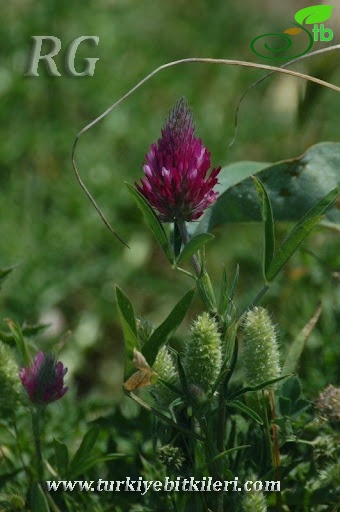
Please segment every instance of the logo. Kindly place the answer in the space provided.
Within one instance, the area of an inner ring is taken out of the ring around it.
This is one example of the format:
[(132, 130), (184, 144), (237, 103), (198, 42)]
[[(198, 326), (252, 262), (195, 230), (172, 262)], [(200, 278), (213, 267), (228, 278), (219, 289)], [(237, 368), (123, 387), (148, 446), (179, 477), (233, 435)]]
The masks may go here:
[[(28, 64), (28, 70), (24, 75), (28, 77), (39, 77), (38, 68), (40, 61), (44, 61), (49, 75), (55, 77), (61, 76), (57, 68), (54, 58), (57, 56), (61, 49), (61, 40), (55, 36), (32, 36), (33, 44), (31, 53)], [(69, 75), (79, 77), (90, 76), (94, 76), (95, 66), (99, 58), (90, 58), (88, 57), (84, 59), (86, 65), (85, 69), (81, 71), (77, 71), (74, 64), (76, 53), (80, 44), (84, 41), (88, 41), (98, 46), (99, 40), (99, 36), (81, 36), (72, 41), (68, 47), (65, 54), (65, 70)], [(48, 54), (41, 55), (43, 41), (46, 40), (52, 42), (52, 46)]]
[[(296, 23), (293, 22), (294, 27), (287, 28), (283, 33), (270, 33), (261, 35), (254, 38), (250, 44), (251, 50), (257, 55), (267, 59), (288, 60), (299, 57), (310, 51), (314, 43), (319, 41), (324, 42), (330, 42), (333, 38), (333, 31), (325, 26), (324, 22), (330, 18), (332, 12), (333, 6), (327, 5), (316, 5), (301, 9), (295, 14), (294, 19)], [(301, 47), (302, 42), (305, 48), (302, 52), (300, 48), (296, 54), (287, 56), (286, 52), (292, 48), (292, 46)], [(275, 43), (284, 43), (279, 46)], [(301, 34), (299, 38), (294, 37)], [(309, 29), (304, 26), (305, 25), (309, 26)]]

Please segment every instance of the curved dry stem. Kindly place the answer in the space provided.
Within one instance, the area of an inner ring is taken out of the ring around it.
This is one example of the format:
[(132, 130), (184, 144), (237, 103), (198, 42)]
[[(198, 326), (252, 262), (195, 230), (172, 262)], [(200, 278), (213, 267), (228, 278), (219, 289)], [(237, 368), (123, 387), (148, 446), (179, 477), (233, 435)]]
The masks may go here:
[[(235, 110), (234, 121), (234, 135), (231, 141), (227, 147), (231, 147), (234, 143), (236, 141), (238, 129), (238, 118), (241, 105), (244, 99), (247, 95), (250, 90), (254, 88), (261, 83), (274, 74), (277, 71), (271, 71), (271, 72), (262, 77), (249, 85), (244, 92), (238, 102)], [(323, 53), (340, 49), (340, 44), (323, 49), (317, 50), (313, 52), (303, 55), (297, 58), (283, 64), (279, 69), (285, 68), (303, 59)]]
[(77, 181), (89, 199), (106, 226), (116, 238), (126, 246), (129, 247), (115, 231), (105, 217), (91, 194), (88, 190), (80, 176), (75, 160), (75, 153), (78, 142), (81, 136), (102, 120), (113, 111), (113, 110), (158, 73), (166, 69), (180, 64), (195, 63), (218, 64), (247, 67), (258, 69), (269, 70), (271, 73), (260, 79), (261, 81), (266, 78), (272, 73), (277, 72), (287, 74), (305, 80), (313, 82), (340, 93), (340, 87), (333, 84), (309, 75), (286, 69), (285, 67), (305, 57), (310, 57), (322, 53), (339, 49), (340, 45), (336, 45), (331, 47), (325, 48), (302, 56), (279, 67), (269, 65), (237, 60), (196, 57), (187, 58), (169, 62), (158, 67), (146, 76), (125, 94), (100, 115), (82, 129), (77, 135), (74, 141), (72, 149), (72, 165)]

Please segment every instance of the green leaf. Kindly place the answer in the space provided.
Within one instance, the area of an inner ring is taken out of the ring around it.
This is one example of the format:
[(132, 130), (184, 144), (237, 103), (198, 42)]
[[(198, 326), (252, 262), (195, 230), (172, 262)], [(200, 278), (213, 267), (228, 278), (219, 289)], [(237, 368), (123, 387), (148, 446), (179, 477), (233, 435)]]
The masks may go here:
[(10, 268), (0, 269), (0, 290), (2, 284), (8, 276), (12, 271), (14, 267), (8, 267)]
[(309, 233), (314, 226), (322, 219), (322, 215), (326, 210), (340, 194), (340, 185), (338, 185), (315, 205), (298, 223), (291, 232), (288, 237), (282, 245), (273, 260), (266, 273), (266, 279), (271, 282), (303, 240)]
[(62, 477), (67, 474), (69, 459), (68, 449), (66, 445), (55, 438), (53, 442), (56, 462), (56, 466), (59, 476)]
[[(11, 346), (15, 346), (17, 342), (21, 343), (21, 339), (23, 342), (25, 338), (34, 337), (39, 334), (45, 331), (51, 324), (38, 324), (32, 325), (24, 324), (20, 327), (19, 324), (16, 324), (16, 333), (14, 337), (13, 330), (13, 324), (10, 328), (11, 333), (0, 330), (0, 339), (5, 343)], [(9, 327), (9, 322), (13, 322), (10, 320), (6, 320)], [(29, 360), (26, 361), (29, 362)]]
[(133, 197), (141, 211), (143, 215), (145, 220), (156, 237), (164, 252), (167, 257), (168, 261), (172, 264), (174, 259), (172, 253), (169, 241), (162, 225), (153, 209), (141, 193), (128, 183), (126, 184), (130, 193)]
[(80, 475), (85, 473), (87, 471), (92, 467), (97, 466), (101, 463), (124, 458), (127, 456), (125, 454), (115, 453), (111, 454), (109, 454), (101, 456), (96, 456), (90, 457), (85, 460), (80, 464), (79, 465), (76, 470), (74, 470), (72, 474), (72, 478), (75, 478)]
[(308, 24), (314, 24), (321, 23), (329, 19), (332, 12), (333, 6), (329, 5), (316, 5), (314, 6), (310, 6), (302, 9), (296, 12), (294, 18), (298, 23), (302, 25), (303, 23)]
[[(15, 477), (20, 473), (22, 472), (22, 466), (10, 471), (1, 473), (0, 476), (0, 488), (4, 488), (5, 484), (15, 481)], [(1, 499), (1, 492), (0, 494), (0, 501)]]
[(301, 396), (302, 391), (301, 388), (301, 384), (299, 380), (296, 376), (291, 376), (282, 383), (278, 391), (278, 399), (279, 403), (280, 411), (283, 416), (295, 416), (300, 414), (311, 406), (310, 402)]
[(311, 402), (306, 399), (301, 398), (294, 403), (292, 409), (291, 414), (296, 416), (301, 414), (304, 411), (308, 409), (312, 406)]
[(262, 219), (264, 223), (264, 259), (263, 263), (264, 277), (266, 275), (274, 256), (275, 248), (274, 222), (272, 210), (270, 201), (267, 193), (263, 185), (259, 179), (255, 177), (253, 177), (258, 194), (260, 199), (261, 205), (261, 213)]
[(47, 499), (40, 484), (41, 483), (36, 482), (35, 484), (34, 482), (31, 492), (30, 506), (31, 504), (30, 510), (34, 511), (35, 512), (50, 512), (50, 509), (48, 505)]
[(183, 390), (185, 396), (188, 392), (188, 387), (185, 372), (179, 356), (178, 352), (173, 349), (169, 346), (170, 351), (175, 355), (179, 378), (181, 386)]
[(173, 245), (175, 258), (177, 258), (180, 253), (182, 245), (182, 239), (178, 224), (177, 222), (174, 223), (173, 238)]
[(179, 301), (165, 320), (152, 334), (149, 339), (144, 345), (142, 349), (142, 352), (150, 366), (154, 364), (156, 358), (159, 350), (166, 342), (171, 333), (181, 324), (189, 308), (195, 293), (195, 289), (192, 289)]
[(185, 245), (178, 258), (175, 264), (179, 265), (187, 261), (197, 252), (208, 242), (215, 238), (214, 235), (207, 233), (202, 233), (197, 235), (190, 239), (190, 241)]
[(247, 406), (242, 402), (240, 401), (234, 400), (232, 401), (227, 401), (226, 404), (227, 406), (235, 409), (244, 413), (256, 421), (258, 424), (263, 425), (263, 422), (259, 415), (253, 410)]
[(299, 380), (296, 376), (291, 376), (288, 378), (281, 384), (280, 389), (280, 395), (284, 397), (285, 398), (287, 398), (293, 403), (300, 399), (302, 391), (301, 384)]
[(229, 304), (229, 300), (227, 286), (228, 286), (227, 273), (225, 268), (224, 266), (223, 270), (221, 286), (220, 291), (220, 295), (218, 305), (218, 313), (221, 317), (222, 316), (226, 313), (227, 308)]
[(292, 405), (291, 400), (288, 398), (284, 398), (286, 397), (279, 396), (278, 400), (280, 413), (283, 416), (289, 416), (291, 411)]
[(93, 459), (92, 451), (99, 435), (100, 431), (99, 426), (91, 427), (84, 437), (70, 464), (70, 478), (77, 476), (83, 472), (84, 468), (88, 468), (88, 462)]
[(127, 378), (131, 373), (133, 369), (132, 363), (134, 348), (139, 349), (139, 342), (137, 336), (137, 330), (134, 310), (132, 305), (126, 295), (122, 292), (120, 288), (116, 286), (116, 294), (119, 316), (123, 331), (125, 348), (125, 378)]
[(234, 277), (229, 293), (229, 297), (230, 301), (232, 301), (238, 284), (239, 276), (239, 265), (237, 264)]
[[(193, 223), (188, 228), (196, 234), (204, 232), (212, 232), (214, 228), (230, 223), (239, 222), (258, 222), (262, 220), (257, 194), (254, 187), (252, 178), (247, 176), (256, 175), (261, 181), (265, 187), (271, 203), (274, 217), (276, 222), (298, 221), (323, 197), (338, 185), (340, 178), (340, 143), (324, 142), (311, 147), (302, 156), (272, 164), (260, 164), (256, 162), (242, 162), (223, 168), (219, 177), (220, 185), (216, 187), (220, 194), (214, 204), (206, 211), (198, 225)], [(340, 210), (334, 206), (327, 211), (326, 218), (331, 223), (340, 223)], [(236, 168), (230, 179), (228, 174)]]
[(318, 320), (322, 310), (321, 304), (319, 304), (313, 314), (311, 318), (308, 322), (293, 341), (290, 347), (286, 356), (283, 369), (284, 373), (291, 373), (295, 372), (298, 366), (300, 358), (304, 349), (305, 343)]
[(24, 339), (20, 325), (16, 322), (10, 319), (4, 319), (11, 332), (15, 341), (20, 357), (20, 363), (24, 366), (28, 366), (31, 362)]
[[(196, 473), (201, 473), (207, 468), (218, 461), (226, 457), (226, 455), (230, 455), (230, 454), (235, 452), (236, 451), (240, 451), (250, 447), (252, 445), (241, 445), (229, 449), (222, 452), (217, 455), (210, 460), (209, 459), (205, 465), (199, 467), (196, 471)], [(231, 477), (232, 479), (233, 475), (230, 471), (230, 479)], [(227, 474), (226, 472), (225, 477)], [(229, 472), (229, 470), (226, 471)]]
[(271, 165), (271, 163), (267, 162), (243, 161), (232, 163), (223, 168), (219, 176), (219, 189), (224, 191), (229, 189), (233, 186), (239, 183), (245, 179), (250, 177), (256, 174)]
[(167, 389), (171, 391), (179, 396), (183, 396), (183, 395), (182, 391), (172, 384), (160, 378), (157, 379), (157, 384), (159, 383), (165, 387)]
[(197, 280), (197, 288), (203, 303), (207, 310), (212, 314), (216, 314), (217, 310), (216, 300), (212, 284), (209, 275), (203, 266), (201, 274)]
[(251, 392), (258, 391), (266, 388), (272, 385), (273, 384), (285, 379), (290, 376), (288, 375), (282, 375), (282, 376), (263, 382), (256, 386), (247, 386), (233, 393), (229, 398), (234, 401), (234, 399), (243, 395), (246, 393)]

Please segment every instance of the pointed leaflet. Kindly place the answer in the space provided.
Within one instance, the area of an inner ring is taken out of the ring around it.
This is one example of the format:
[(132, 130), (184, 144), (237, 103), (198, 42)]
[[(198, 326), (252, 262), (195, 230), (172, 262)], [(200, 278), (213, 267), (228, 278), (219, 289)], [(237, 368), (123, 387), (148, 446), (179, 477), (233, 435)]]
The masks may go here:
[(239, 266), (237, 263), (234, 277), (229, 293), (229, 297), (230, 301), (232, 301), (238, 284), (239, 276)]
[(322, 219), (322, 216), (326, 210), (340, 194), (340, 185), (338, 185), (315, 205), (298, 223), (294, 228), (280, 248), (270, 265), (266, 273), (266, 278), (268, 281), (272, 281), (303, 240), (309, 233), (314, 226)]
[(228, 286), (227, 275), (225, 267), (224, 266), (223, 270), (221, 283), (220, 294), (218, 305), (218, 314), (222, 316), (224, 315), (226, 311), (229, 304), (228, 292), (227, 287)]
[[(219, 177), (220, 185), (216, 187), (220, 194), (215, 202), (205, 213), (199, 223), (191, 223), (188, 229), (196, 234), (204, 232), (212, 232), (214, 228), (230, 223), (239, 222), (261, 222), (261, 214), (258, 201), (258, 196), (254, 188), (253, 181), (250, 176), (255, 175), (260, 179), (264, 186), (270, 199), (274, 217), (276, 222), (299, 221), (318, 201), (332, 190), (340, 181), (340, 143), (323, 142), (311, 147), (301, 156), (272, 164), (264, 164), (257, 162), (240, 162), (229, 165), (223, 168)], [(340, 211), (335, 207), (330, 207), (326, 214), (327, 220), (332, 223), (340, 223)]]
[(239, 411), (243, 412), (257, 422), (258, 424), (263, 425), (263, 422), (259, 415), (252, 409), (247, 406), (242, 402), (237, 400), (229, 401), (231, 400), (227, 401), (226, 400), (226, 405)]
[(256, 386), (247, 386), (237, 391), (236, 391), (230, 395), (229, 399), (234, 401), (234, 399), (243, 395), (249, 392), (252, 392), (261, 390), (267, 388), (273, 384), (274, 384), (291, 376), (286, 374), (287, 375), (281, 375), (281, 376), (264, 382)]
[(87, 465), (87, 461), (92, 458), (93, 454), (93, 449), (99, 435), (100, 431), (99, 426), (95, 426), (90, 428), (88, 432), (84, 435), (83, 439), (70, 464), (70, 477), (76, 477), (84, 471), (83, 467)]
[(168, 259), (171, 264), (173, 263), (173, 257), (169, 242), (166, 234), (163, 227), (158, 218), (156, 214), (152, 208), (141, 193), (128, 183), (126, 184), (130, 193), (133, 197), (141, 211), (143, 215), (145, 220), (156, 237), (164, 252)]
[(134, 369), (132, 364), (134, 348), (139, 349), (139, 344), (137, 336), (137, 330), (135, 316), (132, 304), (119, 287), (116, 287), (116, 295), (119, 315), (123, 331), (124, 336), (125, 350), (125, 368), (124, 375), (126, 379)]
[(192, 289), (179, 301), (165, 320), (152, 334), (149, 339), (144, 345), (142, 349), (142, 352), (151, 368), (160, 349), (166, 342), (171, 333), (181, 324), (191, 304), (196, 289)]
[(322, 310), (321, 302), (317, 307), (313, 314), (311, 318), (308, 322), (293, 341), (290, 347), (286, 356), (283, 369), (284, 373), (291, 373), (295, 372), (299, 364), (300, 358), (302, 354), (306, 341), (308, 338), (319, 318)]
[(61, 477), (61, 478), (67, 474), (69, 459), (68, 449), (66, 445), (55, 438), (53, 442), (54, 447), (54, 451), (56, 463), (56, 467), (58, 472), (59, 477)]
[(8, 267), (10, 268), (0, 269), (0, 288), (1, 290), (1, 285), (3, 282), (12, 271), (14, 267)]
[(178, 225), (178, 223), (176, 222), (174, 223), (173, 236), (173, 245), (175, 258), (177, 258), (179, 255), (181, 250), (182, 244), (182, 239)]
[(264, 277), (266, 275), (274, 256), (275, 249), (274, 226), (274, 222), (271, 204), (267, 193), (263, 185), (259, 179), (255, 177), (253, 177), (254, 182), (261, 202), (261, 213), (262, 219), (264, 223), (264, 254), (263, 263)]
[(20, 355), (20, 362), (23, 366), (27, 366), (31, 363), (29, 354), (28, 353), (26, 345), (22, 332), (22, 330), (18, 323), (10, 319), (4, 319), (9, 328), (12, 334), (16, 344), (18, 351)]
[(50, 509), (44, 492), (39, 482), (35, 482), (31, 490), (30, 503), (30, 510), (34, 511), (35, 512), (50, 512)]
[(207, 233), (202, 233), (191, 238), (189, 242), (185, 245), (178, 258), (175, 264), (179, 265), (188, 260), (197, 252), (208, 242), (215, 238), (214, 235)]

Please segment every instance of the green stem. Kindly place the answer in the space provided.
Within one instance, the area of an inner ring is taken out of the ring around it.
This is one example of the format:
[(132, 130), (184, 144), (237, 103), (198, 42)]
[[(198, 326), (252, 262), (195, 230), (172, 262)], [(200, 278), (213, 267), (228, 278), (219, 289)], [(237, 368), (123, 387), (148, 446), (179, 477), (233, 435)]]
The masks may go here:
[(162, 419), (163, 421), (171, 426), (178, 431), (190, 436), (194, 437), (199, 440), (205, 442), (205, 438), (202, 436), (176, 423), (171, 419), (144, 401), (132, 392), (124, 391), (126, 395), (133, 399), (137, 403), (142, 407), (156, 416)]
[[(273, 455), (275, 466), (275, 480), (281, 480), (281, 469), (280, 454), (278, 436), (277, 427), (275, 423), (276, 416), (275, 407), (275, 401), (274, 392), (271, 388), (269, 391), (269, 398), (272, 423), (273, 443)], [(281, 510), (281, 492), (275, 493), (276, 499), (276, 508), (278, 511)]]
[(175, 266), (176, 270), (184, 274), (192, 279), (194, 279), (196, 282), (196, 277), (192, 274), (184, 269), (181, 269), (183, 268)]
[(45, 492), (45, 495), (49, 504), (50, 507), (53, 512), (62, 512), (52, 498), (48, 492)]
[(28, 479), (30, 479), (30, 474), (28, 466), (25, 463), (23, 456), (23, 450), (19, 435), (15, 419), (12, 424), (14, 433), (12, 433), (13, 436), (17, 444), (17, 447), (19, 451), (19, 457), (21, 461), (22, 465), (23, 468), (26, 474)]
[(272, 442), (270, 425), (268, 416), (267, 405), (267, 398), (265, 392), (265, 390), (262, 390), (262, 405), (264, 413), (264, 424), (267, 441), (267, 444), (268, 448), (271, 458), (271, 463), (274, 468), (275, 466), (275, 462), (274, 455), (272, 447)]
[(268, 284), (267, 284), (263, 286), (263, 287), (256, 296), (252, 302), (250, 306), (251, 307), (253, 307), (257, 305), (263, 297), (265, 294), (269, 289), (270, 285)]
[[(217, 450), (220, 454), (223, 453), (225, 445), (226, 425), (226, 410), (225, 389), (224, 382), (220, 388), (219, 403), (218, 425), (217, 438)], [(216, 496), (216, 512), (223, 512), (224, 508), (223, 507), (223, 492), (218, 492)], [(220, 475), (220, 476), (223, 481), (223, 475)]]
[(41, 408), (38, 406), (32, 410), (32, 425), (34, 442), (36, 455), (36, 463), (37, 477), (39, 482), (43, 482), (43, 464), (41, 444), (41, 431), (40, 427), (41, 419)]
[[(215, 428), (213, 433), (210, 425), (207, 424), (207, 415), (198, 419), (202, 431), (206, 440), (204, 444), (205, 455), (206, 463), (209, 468), (209, 472), (212, 477), (214, 481), (222, 481), (221, 461), (219, 460), (219, 456), (222, 452), (217, 445), (215, 437)], [(213, 499), (215, 502), (215, 506), (214, 511), (219, 512), (223, 512), (223, 492), (221, 491), (216, 493)], [(210, 413), (208, 417), (212, 418), (211, 417)]]
[[(177, 221), (176, 223), (182, 240), (184, 245), (188, 244), (188, 243), (190, 239), (185, 222), (183, 221)], [(197, 276), (200, 276), (201, 272), (201, 267), (198, 259), (196, 255), (193, 255), (191, 259), (192, 264), (195, 272)]]

